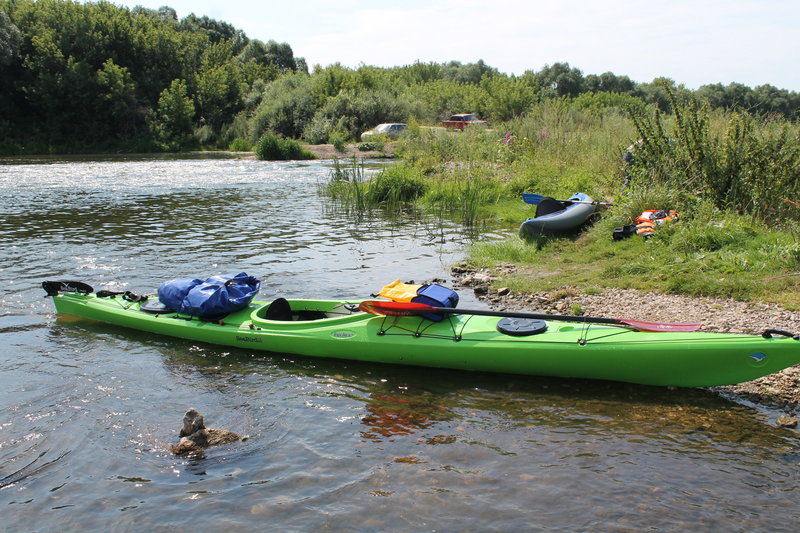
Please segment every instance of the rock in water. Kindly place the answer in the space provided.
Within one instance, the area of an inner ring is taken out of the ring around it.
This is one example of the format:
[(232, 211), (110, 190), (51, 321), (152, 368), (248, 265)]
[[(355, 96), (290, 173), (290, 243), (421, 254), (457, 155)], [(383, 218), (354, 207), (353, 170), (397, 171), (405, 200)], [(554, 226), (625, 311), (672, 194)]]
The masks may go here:
[(183, 426), (179, 434), (181, 438), (179, 442), (171, 447), (171, 450), (174, 454), (182, 456), (202, 456), (206, 447), (234, 442), (242, 439), (238, 434), (227, 430), (209, 429), (205, 427), (203, 415), (191, 407), (184, 416), (183, 421)]
[(190, 408), (183, 417), (183, 426), (179, 434), (180, 438), (191, 435), (200, 430), (205, 429), (204, 420), (203, 416), (199, 412), (192, 408)]
[(782, 415), (778, 417), (776, 422), (778, 426), (782, 427), (791, 428), (795, 428), (798, 424), (798, 420), (794, 417), (786, 415)]

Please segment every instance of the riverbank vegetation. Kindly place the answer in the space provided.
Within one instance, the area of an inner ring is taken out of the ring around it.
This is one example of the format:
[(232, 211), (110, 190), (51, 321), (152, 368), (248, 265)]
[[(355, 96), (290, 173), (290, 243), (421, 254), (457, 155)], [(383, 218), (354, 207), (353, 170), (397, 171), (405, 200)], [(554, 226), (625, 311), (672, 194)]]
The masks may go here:
[(257, 158), (263, 160), (304, 160), (315, 159), (315, 155), (305, 148), (297, 141), (293, 139), (283, 138), (273, 134), (267, 133), (262, 136), (256, 144), (255, 151)]
[[(586, 107), (566, 98), (538, 103), (523, 117), (513, 119), (492, 130), (476, 129), (457, 134), (413, 127), (397, 149), (403, 160), (391, 168), (392, 202), (371, 193), (372, 186), (384, 188), (389, 170), (359, 184), (363, 208), (390, 207), (404, 201), (454, 216), (469, 226), (488, 221), (495, 227), (506, 227), (509, 237), (481, 242), (471, 248), (469, 260), (473, 266), (488, 268), (514, 263), (516, 269), (505, 268), (501, 284), (519, 292), (551, 291), (573, 286), (588, 292), (617, 287), (705, 296), (773, 301), (797, 309), (800, 293), (800, 230), (800, 129), (794, 122), (775, 116), (760, 116), (743, 111), (715, 110), (695, 96), (666, 92), (672, 113), (664, 114), (656, 106)], [(579, 190), (613, 205), (601, 209), (592, 225), (575, 235), (526, 241), (516, 236), (516, 227), (534, 211), (520, 200), (523, 191), (565, 198)], [(613, 228), (634, 223), (637, 216), (647, 209), (677, 209), (680, 221), (662, 226), (647, 239), (637, 236), (619, 241), (612, 240)], [(402, 180), (420, 184), (409, 190)], [(401, 192), (413, 190), (406, 198)]]

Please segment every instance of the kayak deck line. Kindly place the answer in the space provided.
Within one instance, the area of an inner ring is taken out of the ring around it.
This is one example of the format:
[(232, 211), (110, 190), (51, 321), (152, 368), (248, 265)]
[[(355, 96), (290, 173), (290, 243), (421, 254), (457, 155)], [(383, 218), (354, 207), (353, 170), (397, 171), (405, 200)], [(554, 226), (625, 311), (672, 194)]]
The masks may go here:
[[(398, 324), (397, 317), (383, 316), (383, 323), (392, 322), (388, 327), (381, 327), (378, 335), (412, 336), (416, 338), (430, 338), (459, 341), (463, 340), (463, 333), (474, 315), (461, 315), (455, 310), (443, 320), (452, 326), (452, 335), (436, 334), (426, 334), (425, 332), (437, 323), (417, 316), (417, 327), (413, 329)], [(589, 323), (581, 323), (579, 327), (569, 325), (558, 328), (559, 333), (579, 330), (581, 334), (572, 340), (545, 340), (534, 337), (527, 337), (515, 341), (536, 344), (589, 344), (632, 331), (623, 324), (593, 325)], [(694, 336), (679, 337), (677, 333), (672, 333), (668, 338), (660, 339), (660, 343), (683, 342), (711, 342), (726, 339), (734, 341), (744, 340), (742, 334), (718, 334), (713, 338), (698, 338)], [(154, 318), (168, 318), (187, 321), (195, 321), (216, 326), (226, 326), (238, 329), (241, 325), (220, 320), (206, 320), (172, 311), (167, 313), (153, 314)], [(313, 307), (303, 306), (298, 312), (315, 312), (329, 314), (338, 314), (344, 317), (359, 315), (366, 318), (366, 314), (356, 310), (346, 313), (337, 313), (319, 306)], [(117, 298), (109, 298), (108, 301), (116, 303), (121, 309), (128, 310), (132, 308), (138, 311), (140, 302), (124, 302)], [(292, 324), (312, 324), (337, 317), (328, 317), (308, 320), (294, 320)], [(465, 317), (460, 326), (460, 332), (456, 332), (453, 316)], [(626, 340), (626, 344), (644, 343), (649, 345), (653, 340), (643, 339), (639, 340)], [(604, 334), (590, 338), (587, 333), (597, 329)], [(509, 342), (505, 339), (479, 339), (483, 342)], [(263, 331), (262, 327), (252, 322), (247, 326), (257, 331)], [(343, 302), (343, 305), (358, 306), (358, 302)], [(271, 321), (264, 319), (265, 322), (284, 324), (284, 321)], [(404, 333), (391, 333), (395, 329), (398, 329)], [(267, 306), (257, 306), (261, 310)], [(767, 330), (773, 332), (780, 330)]]

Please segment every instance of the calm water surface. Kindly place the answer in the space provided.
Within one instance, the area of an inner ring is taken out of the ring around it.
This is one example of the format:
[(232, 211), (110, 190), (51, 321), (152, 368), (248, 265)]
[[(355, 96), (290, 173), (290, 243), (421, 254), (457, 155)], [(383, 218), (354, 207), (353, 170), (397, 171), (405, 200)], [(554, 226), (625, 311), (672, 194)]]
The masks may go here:
[[(359, 531), (628, 531), (657, 530), (796, 531), (800, 510), (798, 433), (773, 425), (777, 413), (753, 408), (700, 389), (674, 390), (595, 382), (502, 376), (328, 361), (228, 349), (122, 330), (56, 315), (38, 285), (45, 279), (80, 279), (100, 288), (150, 293), (164, 279), (245, 271), (263, 279), (261, 299), (279, 296), (363, 298), (393, 279), (448, 279), (447, 266), (458, 260), (471, 236), (456, 225), (420, 215), (401, 223), (376, 214), (358, 220), (318, 196), (317, 185), (328, 178), (325, 164), (268, 163), (249, 160), (199, 159), (195, 160), (7, 161), (0, 163), (0, 278), (5, 289), (0, 296), (0, 526), (10, 531), (90, 530)], [(229, 446), (210, 449), (204, 459), (179, 459), (168, 453), (187, 407), (197, 407), (210, 427), (231, 429), (251, 438)], [(463, 293), (464, 304), (480, 305)]]

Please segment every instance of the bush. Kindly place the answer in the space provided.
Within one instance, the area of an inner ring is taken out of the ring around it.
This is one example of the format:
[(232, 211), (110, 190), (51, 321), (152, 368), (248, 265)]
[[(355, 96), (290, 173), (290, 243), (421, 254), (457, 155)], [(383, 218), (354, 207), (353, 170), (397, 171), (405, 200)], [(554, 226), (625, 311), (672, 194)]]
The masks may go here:
[(795, 124), (781, 120), (763, 119), (745, 112), (731, 113), (711, 112), (708, 105), (693, 98), (679, 99), (669, 91), (674, 114), (668, 122), (659, 112), (652, 115), (634, 114), (633, 119), (639, 137), (629, 170), (635, 187), (643, 183), (659, 182), (676, 191), (689, 191), (713, 202), (720, 209), (753, 215), (763, 221), (783, 221), (797, 214), (785, 200), (800, 197), (800, 133)]
[(251, 142), (246, 139), (242, 138), (236, 138), (232, 141), (231, 141), (228, 147), (228, 151), (235, 152), (248, 152), (253, 150), (253, 146)]
[(300, 143), (292, 139), (282, 138), (272, 134), (265, 134), (258, 142), (255, 150), (258, 159), (263, 160), (304, 160), (317, 158), (314, 154), (302, 147)]
[(369, 141), (360, 143), (357, 147), (359, 151), (382, 151), (386, 145), (383, 142), (377, 141)]
[(330, 134), (329, 140), (332, 144), (338, 153), (345, 153), (347, 149), (347, 142), (345, 134), (338, 132), (334, 132)]

